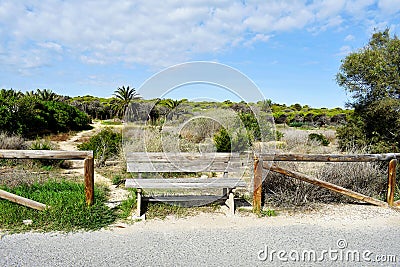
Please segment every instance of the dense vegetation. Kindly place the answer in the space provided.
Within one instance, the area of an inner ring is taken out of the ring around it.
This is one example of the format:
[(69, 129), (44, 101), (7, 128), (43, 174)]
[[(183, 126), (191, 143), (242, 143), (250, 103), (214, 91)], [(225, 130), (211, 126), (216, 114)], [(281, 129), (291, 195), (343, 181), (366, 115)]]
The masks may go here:
[(356, 52), (349, 54), (342, 62), (339, 73), (337, 75), (337, 81), (339, 85), (352, 94), (353, 102), (348, 104), (350, 107), (354, 108), (354, 113), (348, 123), (337, 131), (340, 148), (344, 150), (350, 147), (362, 148), (367, 147), (370, 152), (400, 152), (400, 40), (397, 36), (391, 37), (388, 29), (382, 32), (377, 32), (373, 34), (368, 44), (363, 48)]
[(25, 94), (18, 91), (12, 90), (0, 89), (0, 129), (5, 132), (11, 134), (18, 134), (24, 137), (30, 138), (51, 133), (67, 132), (73, 130), (79, 130), (88, 128), (91, 119), (84, 113), (80, 111), (76, 108), (64, 102), (53, 93), (48, 90), (43, 91), (39, 90), (35, 93), (29, 92)]

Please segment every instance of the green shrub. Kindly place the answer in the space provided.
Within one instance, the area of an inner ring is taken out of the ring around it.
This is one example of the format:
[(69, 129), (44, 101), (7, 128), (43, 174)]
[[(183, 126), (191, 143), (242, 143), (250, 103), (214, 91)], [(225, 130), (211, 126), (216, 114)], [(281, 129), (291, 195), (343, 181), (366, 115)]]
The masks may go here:
[(323, 134), (311, 133), (310, 135), (309, 133), (308, 139), (311, 141), (315, 141), (319, 142), (324, 146), (328, 146), (330, 142)]
[(301, 127), (305, 125), (305, 123), (301, 122), (292, 122), (288, 125), (291, 127)]
[(83, 143), (77, 146), (79, 150), (93, 150), (94, 156), (97, 160), (97, 165), (100, 166), (104, 165), (106, 161), (112, 157), (117, 155), (120, 151), (122, 144), (122, 134), (114, 132), (112, 129), (107, 127), (97, 134), (91, 137), (88, 142)]
[(89, 128), (90, 119), (87, 114), (80, 111), (75, 107), (71, 106), (66, 103), (53, 100), (43, 100), (33, 96), (25, 95), (17, 91), (4, 89), (0, 91), (0, 129), (11, 134), (19, 134), (23, 137), (31, 138), (37, 136), (42, 136), (51, 133), (66, 132), (72, 130), (79, 130)]
[(229, 134), (225, 128), (221, 128), (214, 136), (214, 142), (217, 149), (217, 152), (231, 152), (231, 139), (229, 135)]

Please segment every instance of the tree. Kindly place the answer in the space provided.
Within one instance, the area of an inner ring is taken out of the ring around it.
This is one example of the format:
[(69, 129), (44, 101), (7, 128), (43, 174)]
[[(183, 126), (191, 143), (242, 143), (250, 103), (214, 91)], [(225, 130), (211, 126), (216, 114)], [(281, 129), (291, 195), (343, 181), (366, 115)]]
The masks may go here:
[(366, 46), (358, 51), (350, 54), (343, 60), (339, 72), (336, 77), (337, 83), (341, 86), (348, 92), (352, 94), (353, 102), (346, 105), (354, 108), (354, 114), (349, 123), (338, 130), (339, 145), (343, 149), (354, 143), (357, 147), (361, 144), (370, 146), (372, 152), (392, 152), (399, 151), (400, 146), (400, 41), (397, 36), (391, 37), (387, 28), (385, 31), (374, 33)]
[(131, 102), (137, 99), (141, 98), (134, 88), (133, 88), (122, 86), (123, 87), (118, 87), (118, 89), (113, 94), (115, 98), (112, 104), (112, 108), (116, 113), (117, 117), (121, 117), (124, 115), (125, 111), (129, 106)]
[(176, 115), (178, 118), (181, 113), (182, 110), (179, 109), (180, 105), (188, 100), (184, 99), (178, 100), (169, 99), (165, 99), (157, 102), (168, 108), (169, 111), (165, 114), (165, 117), (171, 119), (172, 119), (174, 115)]
[(53, 90), (48, 89), (40, 90), (42, 89), (37, 89), (36, 93), (35, 93), (38, 99), (45, 101), (58, 101), (60, 98), (61, 97), (52, 91)]

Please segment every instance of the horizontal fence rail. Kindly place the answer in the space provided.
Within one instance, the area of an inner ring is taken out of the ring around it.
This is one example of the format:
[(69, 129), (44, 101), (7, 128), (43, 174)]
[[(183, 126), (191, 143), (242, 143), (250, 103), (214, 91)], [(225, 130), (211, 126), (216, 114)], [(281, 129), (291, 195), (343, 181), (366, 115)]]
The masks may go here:
[(400, 153), (376, 154), (351, 154), (347, 155), (339, 154), (296, 154), (291, 153), (287, 154), (261, 154), (257, 156), (265, 161), (293, 161), (316, 162), (364, 162), (385, 161), (389, 161), (393, 159), (400, 158)]
[(50, 159), (73, 160), (83, 160), (89, 158), (93, 158), (93, 151), (72, 151), (50, 150), (0, 150), (0, 158), (7, 159)]
[[(329, 190), (343, 194), (365, 202), (384, 207), (389, 206), (400, 206), (400, 201), (394, 202), (394, 194), (396, 186), (396, 172), (397, 158), (400, 158), (400, 153), (374, 154), (355, 154), (351, 155), (335, 154), (300, 154), (288, 153), (286, 154), (263, 154), (255, 155), (254, 164), (254, 191), (253, 202), (256, 210), (260, 210), (261, 204), (262, 176), (262, 169), (269, 170), (319, 186), (329, 189)], [(387, 203), (338, 186), (309, 176), (304, 174), (283, 169), (270, 162), (282, 162), (280, 161), (303, 162), (373, 162), (384, 161), (389, 162), (388, 167), (388, 182)]]
[[(93, 151), (72, 151), (50, 150), (0, 150), (0, 159), (38, 159), (61, 160), (84, 160), (84, 173), (85, 195), (87, 205), (92, 205), (94, 202), (94, 164)], [(14, 199), (19, 199), (16, 195)], [(6, 199), (12, 199), (10, 196)], [(0, 197), (5, 198), (1, 194)]]

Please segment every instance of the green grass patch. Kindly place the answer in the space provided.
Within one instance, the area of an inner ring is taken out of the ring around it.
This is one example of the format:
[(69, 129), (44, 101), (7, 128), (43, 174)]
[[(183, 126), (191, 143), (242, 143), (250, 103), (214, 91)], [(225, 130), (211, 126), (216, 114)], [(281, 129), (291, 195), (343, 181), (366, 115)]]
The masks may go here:
[(122, 122), (120, 121), (102, 121), (101, 124), (104, 125), (110, 126), (117, 125), (122, 125)]
[[(91, 206), (86, 206), (83, 184), (67, 181), (50, 181), (42, 183), (35, 183), (32, 185), (22, 185), (12, 188), (8, 188), (4, 186), (0, 186), (0, 188), (7, 191), (42, 203), (51, 206), (51, 208), (41, 211), (33, 209), (13, 203), (7, 200), (0, 199), (0, 229), (11, 232), (38, 231), (66, 231), (64, 232), (79, 230), (97, 230), (114, 222), (117, 217), (114, 211), (105, 206), (107, 191), (106, 187), (95, 187), (95, 203)], [(26, 225), (22, 222), (25, 220), (32, 220), (32, 224)]]
[(126, 219), (132, 214), (132, 210), (136, 207), (136, 189), (128, 188), (127, 189), (131, 195), (118, 206), (118, 217), (122, 219)]
[(394, 195), (394, 201), (396, 201), (400, 200), (400, 186), (398, 185), (397, 184), (396, 189)]

